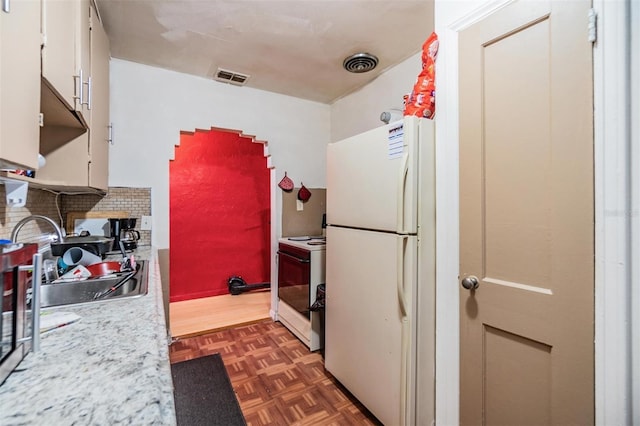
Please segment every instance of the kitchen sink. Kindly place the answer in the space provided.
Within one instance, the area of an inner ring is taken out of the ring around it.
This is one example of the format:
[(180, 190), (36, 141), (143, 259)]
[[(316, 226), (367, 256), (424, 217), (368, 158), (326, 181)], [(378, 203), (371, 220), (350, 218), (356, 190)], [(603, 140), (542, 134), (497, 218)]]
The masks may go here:
[(107, 276), (91, 278), (79, 281), (61, 282), (43, 282), (41, 286), (41, 308), (55, 306), (86, 303), (94, 303), (125, 298), (144, 296), (148, 290), (148, 273), (147, 268), (148, 260), (137, 261), (136, 271), (114, 273)]

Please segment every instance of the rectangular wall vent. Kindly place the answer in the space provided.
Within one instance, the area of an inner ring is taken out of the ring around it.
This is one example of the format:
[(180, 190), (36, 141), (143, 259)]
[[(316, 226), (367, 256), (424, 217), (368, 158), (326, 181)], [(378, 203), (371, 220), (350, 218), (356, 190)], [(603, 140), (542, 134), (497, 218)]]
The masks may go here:
[(244, 85), (249, 76), (247, 75), (219, 68), (218, 68), (215, 74), (214, 79), (218, 81), (224, 82), (236, 85)]

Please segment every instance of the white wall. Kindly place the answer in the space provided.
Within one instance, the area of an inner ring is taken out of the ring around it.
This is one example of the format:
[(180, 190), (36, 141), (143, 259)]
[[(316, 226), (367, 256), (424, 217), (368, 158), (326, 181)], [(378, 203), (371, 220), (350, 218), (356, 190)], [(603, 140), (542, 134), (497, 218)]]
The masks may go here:
[(592, 3), (597, 15), (597, 40), (594, 46), (594, 78), (595, 238), (595, 340), (596, 424), (640, 424), (640, 370), (638, 366), (640, 342), (637, 331), (640, 300), (638, 269), (638, 208), (639, 192), (637, 167), (639, 156), (638, 121), (638, 29), (636, 23), (640, 15), (637, 2), (632, 0), (619, 1), (597, 0)]
[[(111, 106), (110, 111), (113, 127), (114, 144), (110, 149), (109, 186), (152, 187), (153, 245), (160, 248), (169, 247), (169, 160), (173, 158), (174, 145), (179, 144), (179, 132), (214, 127), (236, 129), (267, 142), (273, 165), (276, 169), (276, 184), (286, 171), (298, 186), (301, 180), (308, 187), (325, 187), (325, 148), (329, 138), (329, 106), (318, 103), (244, 87), (239, 87), (113, 58), (110, 65)], [(274, 186), (275, 206), (280, 207), (280, 189)], [(277, 212), (277, 234), (279, 235), (281, 215)]]
[[(632, 297), (630, 307), (632, 312), (631, 323), (632, 382), (631, 401), (633, 401), (631, 423), (640, 425), (640, 263), (636, 260), (640, 258), (640, 172), (636, 166), (631, 169), (632, 176), (631, 181), (631, 201), (630, 206), (632, 214), (631, 219), (631, 259), (636, 259), (631, 261), (631, 293)], [(640, 28), (636, 25), (631, 25), (631, 33), (630, 48), (631, 52), (630, 65), (631, 90), (629, 96), (631, 100), (631, 111), (630, 115), (631, 125), (631, 153), (630, 164), (640, 164)], [(630, 2), (630, 22), (640, 22), (640, 2)]]
[[(410, 93), (421, 69), (421, 53), (417, 53), (395, 67), (387, 70), (373, 81), (359, 90), (333, 103), (331, 107), (331, 141), (337, 141), (385, 124), (379, 118), (381, 113), (392, 109), (403, 110), (403, 95)], [(416, 47), (419, 51), (421, 46)], [(427, 32), (425, 39), (429, 36)]]

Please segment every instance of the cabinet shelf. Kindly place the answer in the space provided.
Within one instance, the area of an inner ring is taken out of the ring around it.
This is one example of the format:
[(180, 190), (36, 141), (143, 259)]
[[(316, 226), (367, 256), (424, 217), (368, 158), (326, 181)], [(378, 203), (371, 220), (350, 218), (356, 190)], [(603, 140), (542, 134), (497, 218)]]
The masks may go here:
[(87, 132), (88, 126), (83, 116), (66, 103), (64, 99), (50, 83), (42, 76), (41, 83), (41, 107), (44, 114), (44, 124), (40, 131), (40, 153), (46, 155), (62, 146), (66, 143)]
[(30, 187), (38, 189), (64, 193), (81, 193), (94, 194), (102, 196), (106, 195), (106, 191), (100, 189), (83, 186), (71, 186), (67, 185), (62, 182), (51, 181), (28, 177), (7, 171), (0, 171), (0, 181), (24, 182), (29, 184)]

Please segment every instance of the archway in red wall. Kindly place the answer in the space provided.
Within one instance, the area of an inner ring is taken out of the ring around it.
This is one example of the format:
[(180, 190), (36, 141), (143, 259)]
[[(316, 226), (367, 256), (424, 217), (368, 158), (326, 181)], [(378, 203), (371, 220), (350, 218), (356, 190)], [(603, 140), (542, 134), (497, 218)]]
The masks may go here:
[(263, 143), (234, 131), (212, 129), (180, 133), (180, 145), (175, 148), (175, 157), (170, 163), (170, 301), (174, 302), (218, 295), (228, 294), (228, 278), (239, 274), (248, 284), (270, 282), (270, 173)]

